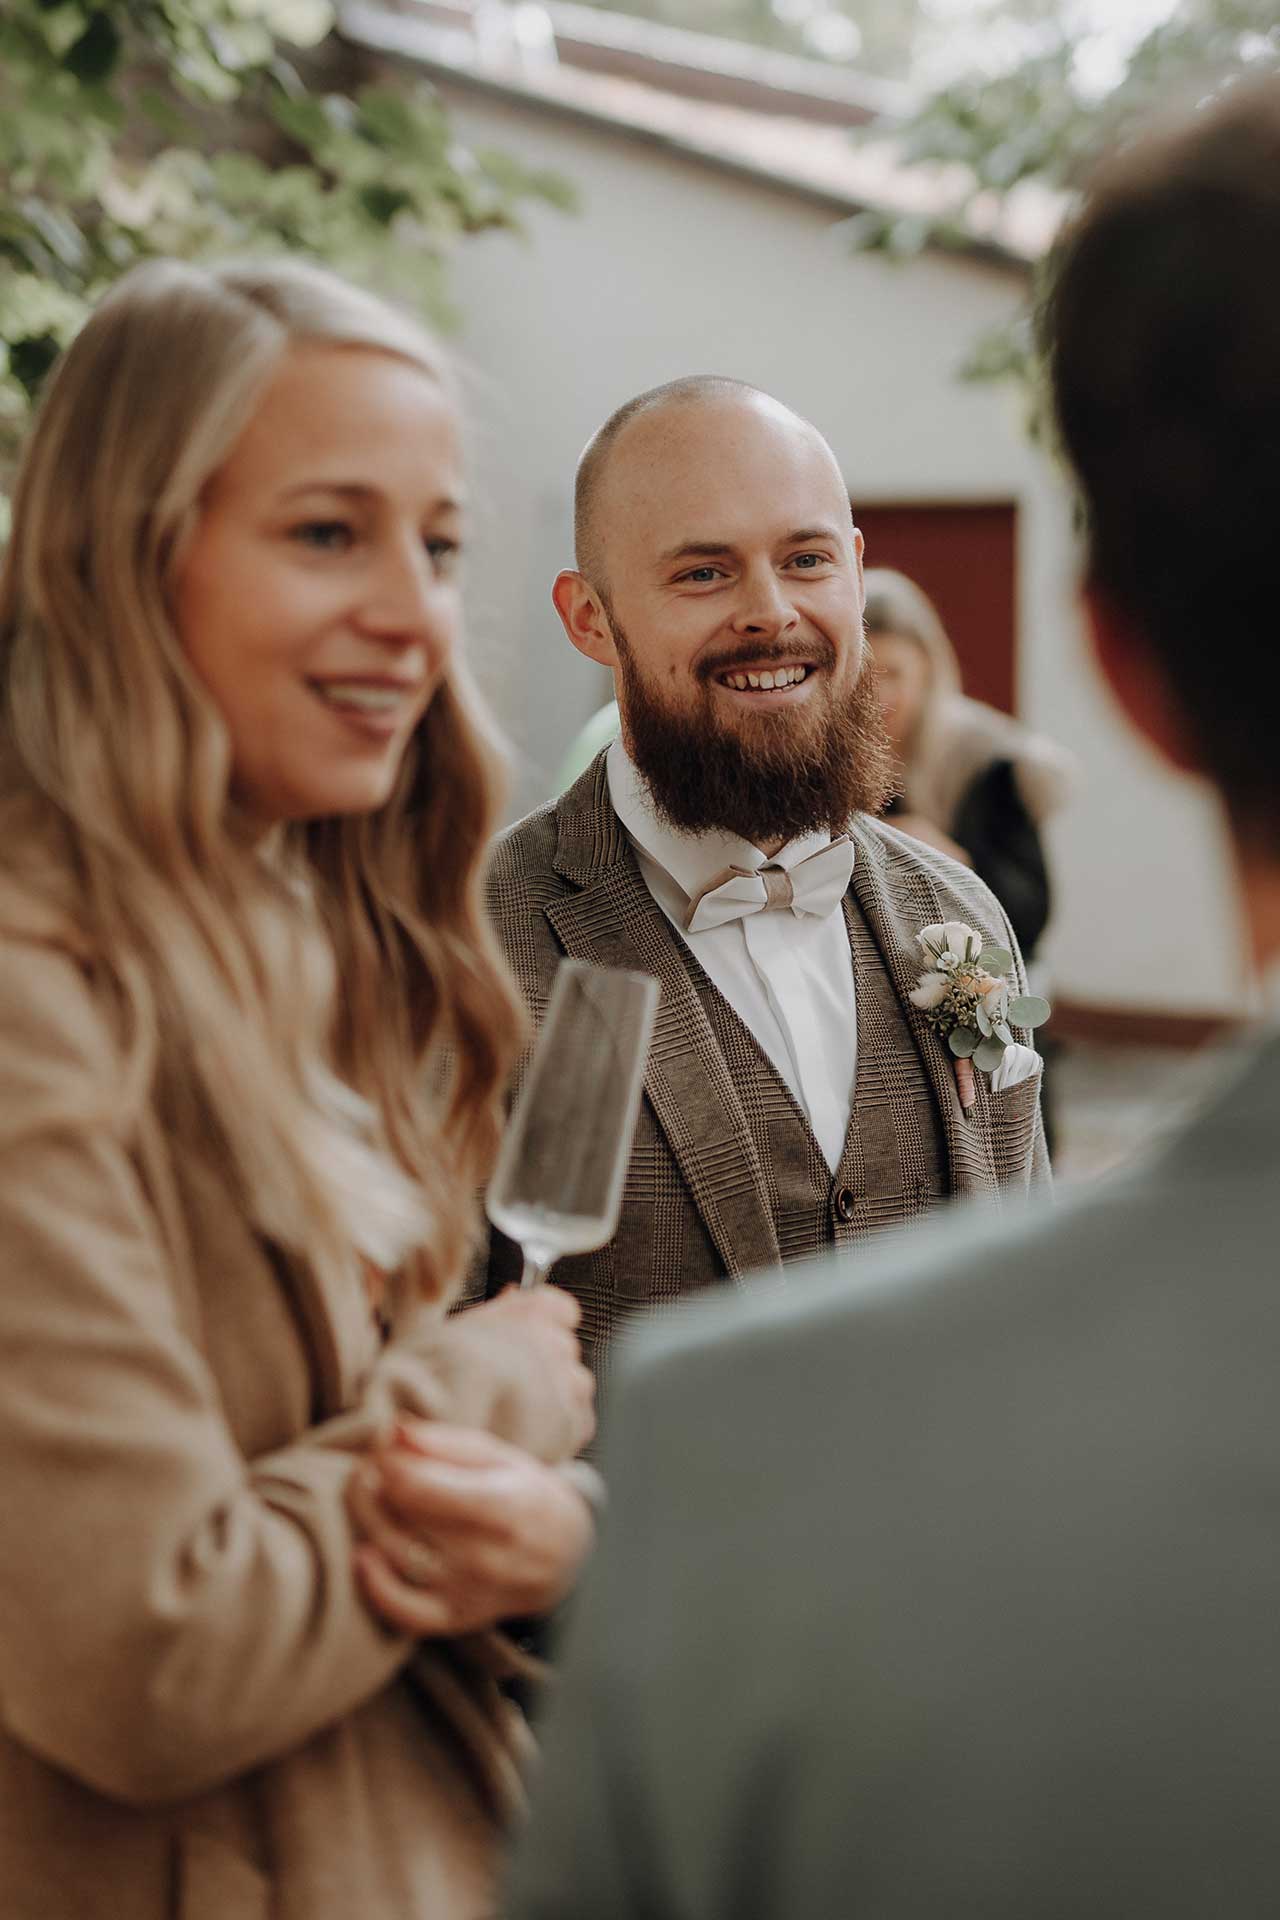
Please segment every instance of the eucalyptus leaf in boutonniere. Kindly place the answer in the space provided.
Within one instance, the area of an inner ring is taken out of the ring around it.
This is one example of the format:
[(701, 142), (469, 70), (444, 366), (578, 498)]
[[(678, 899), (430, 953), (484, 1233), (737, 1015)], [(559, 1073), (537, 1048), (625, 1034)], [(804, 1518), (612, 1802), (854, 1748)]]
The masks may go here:
[(992, 1074), (999, 1068), (1007, 1047), (1015, 1045), (1011, 1027), (1036, 1028), (1050, 1017), (1050, 1004), (1040, 996), (1018, 993), (1012, 976), (1013, 956), (1006, 948), (985, 942), (981, 934), (964, 923), (948, 922), (927, 926), (916, 938), (930, 966), (908, 997), (940, 1037), (945, 1038), (955, 1061), (958, 1095), (965, 1110), (975, 1102), (974, 1068)]

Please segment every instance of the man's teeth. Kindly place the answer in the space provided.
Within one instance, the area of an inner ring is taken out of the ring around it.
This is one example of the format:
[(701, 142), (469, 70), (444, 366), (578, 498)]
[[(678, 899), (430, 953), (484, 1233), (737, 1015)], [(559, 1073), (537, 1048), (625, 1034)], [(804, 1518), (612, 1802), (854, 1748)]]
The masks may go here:
[(805, 666), (800, 665), (768, 672), (731, 673), (724, 676), (725, 684), (736, 690), (773, 690), (797, 684), (806, 677), (809, 669)]
[(314, 683), (316, 691), (331, 704), (367, 712), (385, 712), (393, 710), (404, 701), (404, 689), (351, 683)]

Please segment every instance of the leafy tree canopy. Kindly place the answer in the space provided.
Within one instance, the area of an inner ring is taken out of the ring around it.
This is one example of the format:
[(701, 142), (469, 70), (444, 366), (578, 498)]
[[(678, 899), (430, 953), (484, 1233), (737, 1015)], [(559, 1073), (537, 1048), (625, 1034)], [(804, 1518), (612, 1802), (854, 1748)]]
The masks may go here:
[[(1172, 99), (1209, 95), (1245, 75), (1280, 68), (1280, 30), (1273, 0), (1174, 0), (1164, 17), (1121, 52), (1105, 25), (1106, 9), (1083, 0), (968, 0), (963, 42), (983, 52), (924, 97), (910, 119), (892, 129), (906, 165), (951, 165), (959, 185), (930, 218), (871, 213), (852, 223), (855, 245), (899, 257), (930, 243), (958, 244), (967, 233), (966, 218), (977, 200), (1001, 202), (1031, 181), (1061, 191), (1068, 204), (1095, 154)], [(1035, 346), (1034, 316), (1053, 264), (1051, 255), (1034, 270), (1027, 304), (1012, 325), (975, 342), (961, 371), (974, 378), (1013, 376), (1026, 384), (1034, 430), (1040, 423), (1040, 371)]]
[(517, 223), (519, 202), (531, 195), (567, 204), (565, 183), (495, 152), (468, 149), (459, 141), (437, 96), (427, 86), (369, 85), (350, 93), (317, 90), (299, 68), (334, 25), (329, 0), (5, 0), (0, 13), (0, 464), (20, 439), (39, 382), (95, 297), (135, 261), (156, 253), (191, 257), (299, 249), (404, 296), (438, 323), (447, 322), (446, 273), (450, 248), (458, 236)]
[(587, 0), (589, 4), (606, 11), (627, 14), (722, 37), (750, 42), (801, 56), (844, 63), (856, 61), (859, 68), (877, 76), (903, 78), (912, 60), (921, 12), (921, 0)]

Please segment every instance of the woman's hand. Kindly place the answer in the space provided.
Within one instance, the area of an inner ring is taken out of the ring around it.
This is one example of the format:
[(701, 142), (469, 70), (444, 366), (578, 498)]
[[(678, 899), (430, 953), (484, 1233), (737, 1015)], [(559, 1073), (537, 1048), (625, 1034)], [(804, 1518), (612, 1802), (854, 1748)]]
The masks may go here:
[[(493, 1299), (450, 1318), (446, 1332), (455, 1340), (478, 1341), (492, 1353), (508, 1352), (513, 1396), (521, 1400), (531, 1395), (549, 1396), (556, 1406), (555, 1431), (569, 1442), (560, 1449), (565, 1456), (576, 1454), (591, 1439), (596, 1427), (594, 1377), (582, 1358), (576, 1330), (582, 1313), (578, 1301), (564, 1289), (546, 1285), (534, 1288), (508, 1287)], [(507, 1437), (526, 1438), (514, 1417)]]
[(357, 1579), (367, 1604), (385, 1623), (414, 1636), (457, 1635), (493, 1625), (504, 1619), (547, 1612), (566, 1595), (592, 1541), (590, 1506), (564, 1476), (523, 1451), (483, 1431), (409, 1419), (399, 1421), (392, 1437), (355, 1468), (348, 1483), (347, 1508), (359, 1538), (354, 1554)]

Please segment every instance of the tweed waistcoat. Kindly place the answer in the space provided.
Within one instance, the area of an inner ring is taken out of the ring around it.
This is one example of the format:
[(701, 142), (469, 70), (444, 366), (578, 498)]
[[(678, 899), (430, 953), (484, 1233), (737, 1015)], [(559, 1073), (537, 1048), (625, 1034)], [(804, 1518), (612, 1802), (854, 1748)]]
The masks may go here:
[(834, 1173), (785, 1081), (736, 1012), (690, 955), (693, 982), (738, 1093), (762, 1172), (781, 1259), (787, 1263), (902, 1223), (946, 1197), (945, 1151), (935, 1099), (898, 996), (876, 944), (857, 908), (847, 896), (844, 905), (854, 970), (858, 1036), (855, 1094), (841, 1157)]
[[(858, 815), (849, 826), (858, 852), (845, 911), (856, 952), (860, 1065), (857, 1130), (846, 1138), (842, 1178), (836, 1182), (782, 1083), (737, 1022), (731, 1039), (716, 1032), (688, 948), (651, 894), (609, 796), (603, 752), (567, 794), (509, 830), (496, 845), (488, 896), (500, 937), (536, 1023), (545, 1011), (561, 958), (644, 971), (659, 980), (661, 997), (617, 1233), (605, 1248), (558, 1262), (553, 1278), (580, 1300), (583, 1348), (601, 1374), (620, 1322), (720, 1284), (772, 1284), (797, 1254), (911, 1219), (939, 1194), (996, 1204), (1048, 1179), (1035, 1079), (995, 1096), (981, 1074), (972, 1111), (959, 1108), (952, 1057), (907, 997), (920, 978), (919, 929), (938, 921), (963, 920), (1014, 953), (1019, 990), (1025, 986), (1013, 936), (997, 902), (969, 871), (880, 822)], [(479, 1250), (460, 1303), (482, 1299), (519, 1275), (519, 1251), (495, 1231)], [(807, 1194), (799, 1204), (779, 1197), (784, 1165), (788, 1190)], [(748, 1113), (762, 1099), (776, 1123)]]

